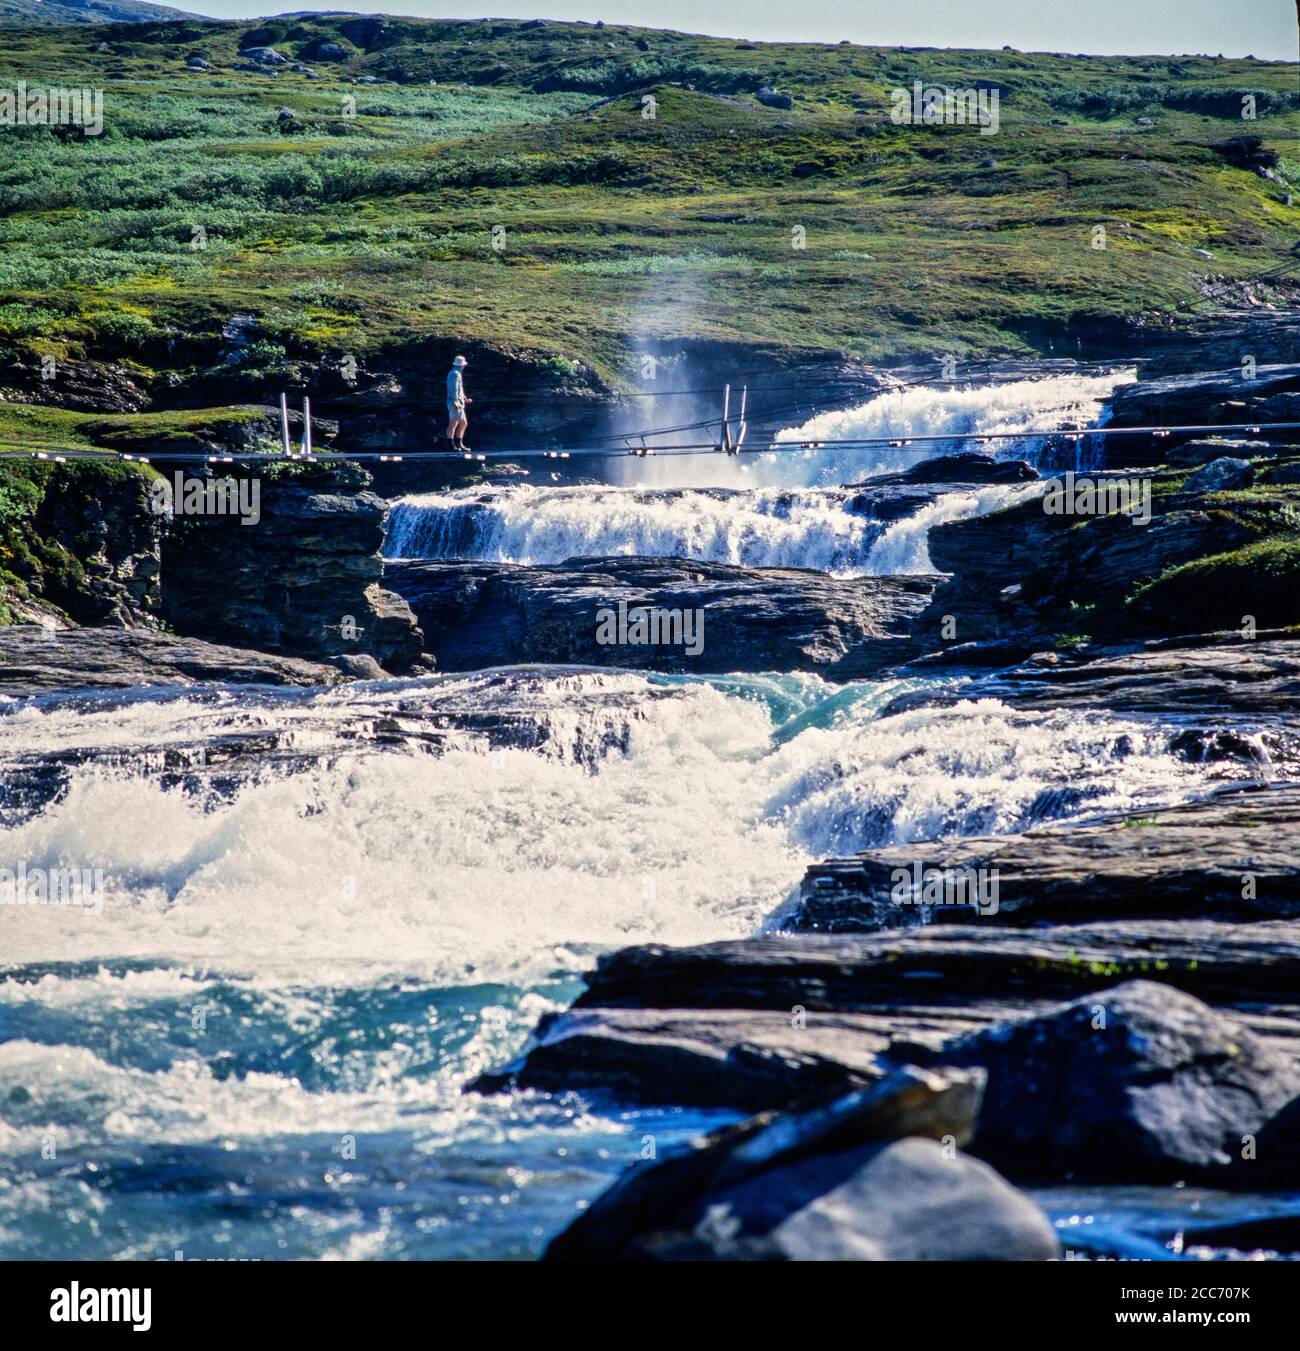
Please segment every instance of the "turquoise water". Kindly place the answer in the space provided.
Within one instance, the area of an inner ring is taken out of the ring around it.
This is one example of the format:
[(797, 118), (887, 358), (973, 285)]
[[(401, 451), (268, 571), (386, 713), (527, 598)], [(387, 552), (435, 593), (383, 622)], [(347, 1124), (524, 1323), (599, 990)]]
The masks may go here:
[[(494, 1057), (489, 1044), (513, 1045), (527, 1033), (537, 999), (566, 1000), (577, 988), (573, 981), (544, 986), (522, 1011), (519, 991), (491, 985), (438, 990), (407, 983), (363, 990), (297, 989), (290, 1000), (192, 971), (119, 962), (111, 967), (10, 970), (0, 988), (7, 1037), (3, 1118), (20, 1145), (6, 1150), (0, 1168), (0, 1256), (262, 1260), (297, 1258), (531, 1258), (582, 1203), (645, 1151), (648, 1136), (660, 1147), (728, 1118), (718, 1113), (629, 1111), (534, 1095), (488, 1098), (461, 1093), (463, 1079)], [(39, 982), (57, 983), (65, 997), (57, 1004), (38, 997)], [(210, 1013), (199, 1030), (193, 1011), (206, 1004)]]
[(1081, 713), (1020, 714), (991, 701), (881, 718), (899, 683), (832, 686), (810, 676), (740, 676), (710, 680), (536, 668), (320, 691), (180, 690), (55, 697), (0, 707), (0, 763), (7, 785), (30, 783), (32, 766), (58, 770), (58, 791), (6, 792), (0, 850), (31, 867), (82, 866), (104, 875), (98, 908), (0, 906), (0, 1257), (529, 1258), (623, 1168), (729, 1116), (691, 1111), (636, 1111), (583, 1096), (466, 1094), (470, 1078), (517, 1055), (540, 1014), (566, 1006), (599, 952), (634, 942), (692, 943), (756, 933), (814, 859), (875, 843), (1015, 828), (1042, 817), (1165, 801), (1201, 791), (1205, 771), (1168, 753), (1169, 729)]

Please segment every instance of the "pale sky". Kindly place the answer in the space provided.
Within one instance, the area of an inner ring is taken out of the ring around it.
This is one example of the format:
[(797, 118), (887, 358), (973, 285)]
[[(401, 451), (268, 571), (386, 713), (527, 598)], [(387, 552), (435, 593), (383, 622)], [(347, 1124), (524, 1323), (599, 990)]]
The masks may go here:
[[(1103, 54), (1217, 54), (1297, 61), (1298, 53), (1296, 0), (1058, 0), (930, 0), (926, 3), (878, 0), (708, 0), (598, 0), (480, 0), (467, 4), (451, 0), (389, 0), (385, 3), (348, 6), (348, 11), (454, 18), (504, 18), (543, 18), (617, 23), (762, 40), (833, 42), (845, 39), (868, 45), (997, 48), (1008, 44), (1021, 50)], [(219, 18), (246, 18), (284, 12), (265, 0), (170, 0), (177, 7)], [(335, 4), (290, 3), (286, 9), (328, 11), (344, 8)]]

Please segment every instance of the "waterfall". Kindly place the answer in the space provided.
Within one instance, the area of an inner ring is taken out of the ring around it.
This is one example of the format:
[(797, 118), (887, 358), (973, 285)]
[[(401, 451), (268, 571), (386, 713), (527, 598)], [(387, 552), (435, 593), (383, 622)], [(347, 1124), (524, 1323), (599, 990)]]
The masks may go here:
[[(753, 567), (800, 567), (846, 576), (930, 571), (925, 539), (930, 525), (989, 511), (1016, 499), (1019, 490), (1000, 487), (960, 489), (885, 530), (862, 497), (840, 486), (911, 467), (923, 457), (908, 447), (792, 449), (741, 459), (708, 456), (638, 461), (654, 479), (653, 486), (507, 484), (414, 495), (397, 499), (390, 514), (386, 552), (392, 558), (460, 559), (540, 565), (578, 557), (647, 556), (688, 558)], [(975, 438), (997, 432), (1097, 423), (1103, 401), (1125, 372), (1104, 376), (1069, 375), (962, 389), (919, 387), (878, 396), (855, 408), (826, 414), (778, 433), (777, 443), (793, 446), (802, 441), (951, 434), (952, 441), (926, 445), (927, 456), (969, 449), (1036, 462), (1048, 439), (982, 444)]]

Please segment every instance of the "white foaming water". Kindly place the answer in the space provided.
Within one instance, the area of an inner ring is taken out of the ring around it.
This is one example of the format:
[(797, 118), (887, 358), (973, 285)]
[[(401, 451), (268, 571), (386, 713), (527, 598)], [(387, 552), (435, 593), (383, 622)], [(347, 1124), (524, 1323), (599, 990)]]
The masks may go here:
[(533, 565), (559, 563), (574, 557), (648, 556), (688, 558), (753, 567), (804, 567), (844, 576), (860, 572), (869, 543), (879, 532), (878, 524), (848, 510), (842, 493), (813, 490), (711, 493), (691, 490), (673, 494), (607, 486), (537, 488), (527, 484), (409, 496), (393, 503), (385, 552), (393, 558), (462, 558)]
[(1000, 458), (1038, 459), (1046, 439), (977, 446), (969, 438), (993, 433), (1096, 423), (1103, 400), (1130, 371), (1100, 376), (1061, 376), (965, 389), (916, 388), (884, 394), (852, 409), (822, 415), (777, 435), (780, 442), (951, 434), (953, 441), (927, 445), (923, 454), (886, 448), (795, 450), (741, 459), (719, 456), (637, 459), (640, 486), (505, 485), (407, 496), (392, 504), (385, 552), (392, 558), (466, 559), (534, 565), (559, 563), (569, 558), (629, 556), (681, 557), (753, 567), (802, 567), (844, 576), (930, 571), (926, 537), (931, 525), (989, 511), (1014, 499), (1018, 489), (999, 487), (945, 494), (942, 501), (893, 526), (882, 540), (880, 524), (852, 508), (850, 496), (835, 486), (911, 467), (924, 457), (978, 447)]
[(944, 493), (912, 514), (893, 523), (873, 545), (861, 570), (864, 575), (880, 576), (930, 573), (935, 571), (927, 548), (931, 527), (948, 522), (989, 514), (1046, 491), (1041, 483), (994, 485)]
[[(794, 723), (775, 726), (769, 703), (703, 684), (591, 673), (535, 690), (537, 699), (562, 704), (602, 681), (640, 695), (625, 751), (610, 751), (592, 767), (565, 753), (562, 736), (550, 754), (475, 745), (438, 755), (335, 750), (302, 772), (251, 780), (225, 802), (201, 803), (145, 773), (84, 767), (74, 771), (67, 794), (29, 820), (0, 831), (0, 856), (34, 865), (103, 868), (107, 894), (102, 914), (31, 905), (4, 912), (7, 963), (152, 958), (234, 973), (260, 984), (367, 984), (397, 975), (445, 985), (500, 981), (524, 985), (589, 965), (591, 950), (641, 941), (692, 943), (752, 933), (817, 857), (886, 842), (1007, 829), (1044, 817), (1187, 797), (1201, 785), (1197, 771), (1168, 753), (1165, 732), (1093, 714), (1018, 714), (993, 701), (875, 719), (878, 685), (849, 695), (810, 676), (771, 681), (804, 707)], [(137, 727), (152, 715), (151, 744), (194, 720), (191, 702), (136, 703)], [(366, 714), (383, 695), (375, 689), (315, 694), (304, 701)], [(67, 740), (82, 712), (57, 709), (42, 733)]]
[(926, 435), (953, 436), (953, 442), (934, 443), (915, 453), (906, 448), (828, 449), (794, 453), (806, 468), (801, 482), (821, 484), (844, 482), (868, 475), (905, 469), (927, 456), (976, 449), (999, 458), (1020, 458), (1036, 464), (1047, 438), (976, 444), (970, 438), (1008, 432), (1027, 432), (1097, 424), (1103, 404), (1117, 385), (1135, 377), (1131, 368), (1094, 376), (1066, 375), (955, 389), (924, 385), (886, 393), (856, 407), (817, 415), (798, 427), (786, 429), (775, 438), (779, 443), (879, 437), (895, 439)]
[(768, 805), (768, 816), (778, 818), (810, 859), (883, 845), (1012, 831), (1047, 819), (1129, 809), (1147, 803), (1193, 796), (1203, 780), (1197, 770), (1168, 753), (1169, 731), (1097, 713), (1062, 710), (1031, 714), (1013, 710), (995, 699), (980, 699), (942, 709), (924, 708), (877, 720), (847, 719), (828, 728), (810, 728), (793, 741), (780, 783)]

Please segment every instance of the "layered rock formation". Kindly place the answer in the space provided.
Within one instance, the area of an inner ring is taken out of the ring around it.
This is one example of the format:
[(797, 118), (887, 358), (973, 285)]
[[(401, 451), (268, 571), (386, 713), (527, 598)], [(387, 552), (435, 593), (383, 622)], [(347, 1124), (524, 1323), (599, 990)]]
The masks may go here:
[(61, 628), (51, 624), (0, 627), (0, 694), (15, 696), (56, 690), (127, 688), (140, 685), (179, 685), (217, 683), (313, 686), (336, 684), (345, 677), (335, 666), (210, 643), (197, 639), (168, 636), (142, 628), (126, 629), (95, 627)]
[(380, 557), (387, 503), (368, 490), (369, 476), (353, 463), (324, 461), (260, 478), (260, 520), (247, 526), (236, 516), (182, 517), (173, 522), (162, 550), (164, 617), (175, 630), (237, 645), (314, 658), (349, 658), (368, 654), (387, 670), (404, 672), (419, 660), (422, 648), (419, 630), (406, 602), (381, 584), (383, 566)]
[[(679, 559), (584, 559), (542, 568), (490, 563), (389, 562), (385, 579), (411, 604), (425, 636), (425, 646), (442, 670), (464, 670), (526, 662), (581, 663), (677, 672), (703, 672), (815, 670), (837, 679), (867, 676), (911, 654), (911, 619), (927, 604), (938, 579), (915, 576), (837, 580), (813, 571), (769, 568), (757, 569)], [(637, 610), (669, 611), (703, 620), (674, 642), (636, 641)]]

